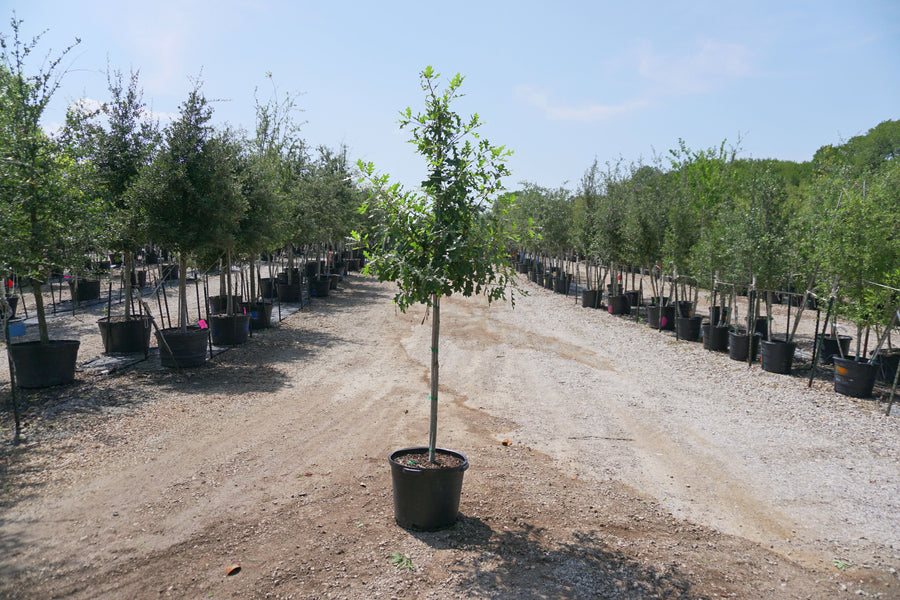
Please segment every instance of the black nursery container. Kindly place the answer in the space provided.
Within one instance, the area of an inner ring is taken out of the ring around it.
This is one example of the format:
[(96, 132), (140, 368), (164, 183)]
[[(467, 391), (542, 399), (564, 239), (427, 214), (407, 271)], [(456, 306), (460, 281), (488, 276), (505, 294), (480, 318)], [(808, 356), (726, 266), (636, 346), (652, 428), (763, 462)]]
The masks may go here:
[(428, 447), (398, 449), (390, 455), (389, 460), (391, 466), (395, 520), (399, 526), (408, 529), (431, 531), (449, 527), (457, 521), (464, 472), (469, 468), (468, 459), (461, 453), (443, 449), (436, 449), (437, 453), (454, 456), (462, 461), (460, 466), (431, 469), (405, 464), (404, 457), (413, 454), (428, 452)]

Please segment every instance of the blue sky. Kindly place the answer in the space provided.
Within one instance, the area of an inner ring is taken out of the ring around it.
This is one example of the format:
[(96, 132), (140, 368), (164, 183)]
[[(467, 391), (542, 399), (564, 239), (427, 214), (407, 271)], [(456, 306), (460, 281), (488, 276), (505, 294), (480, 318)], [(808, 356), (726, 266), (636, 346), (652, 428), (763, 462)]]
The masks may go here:
[(459, 72), (466, 77), (458, 110), (464, 114), (478, 112), (485, 124), (481, 132), (492, 142), (513, 149), (507, 187), (514, 190), (521, 181), (574, 188), (591, 161), (651, 160), (684, 140), (691, 149), (740, 143), (742, 157), (808, 160), (821, 145), (841, 142), (888, 119), (900, 119), (900, 1), (742, 1), (537, 2), (533, 1), (371, 2), (257, 0), (131, 2), (126, 0), (5, 0), (1, 30), (5, 33), (14, 10), (27, 37), (46, 29), (39, 55), (82, 38), (64, 63), (69, 70), (45, 120), (48, 128), (62, 120), (66, 105), (80, 98), (107, 99), (105, 68), (140, 70), (146, 100), (158, 114), (175, 114), (200, 72), (205, 93), (214, 103), (216, 121), (253, 130), (255, 89), (262, 100), (269, 99), (273, 82), (281, 92), (297, 93), (304, 138), (312, 145), (348, 145), (351, 157), (369, 161), (409, 187), (419, 183), (426, 167), (397, 125), (400, 109), (423, 106), (417, 73), (429, 63), (446, 76)]

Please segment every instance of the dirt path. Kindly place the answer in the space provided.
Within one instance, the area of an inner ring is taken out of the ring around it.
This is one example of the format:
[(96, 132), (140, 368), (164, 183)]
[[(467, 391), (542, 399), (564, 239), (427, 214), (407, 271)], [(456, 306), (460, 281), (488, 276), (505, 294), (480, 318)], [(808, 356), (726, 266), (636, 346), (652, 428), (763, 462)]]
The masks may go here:
[[(872, 403), (854, 402), (788, 377), (765, 374), (628, 321), (577, 306), (538, 287), (514, 309), (454, 298), (443, 304), (440, 444), (466, 453), (473, 466), (466, 475), (459, 525), (437, 533), (410, 533), (393, 525), (387, 453), (427, 439), (428, 330), (422, 309), (401, 316), (390, 303), (391, 286), (352, 276), (339, 291), (202, 368), (181, 373), (154, 370), (151, 362), (103, 379), (84, 374), (75, 386), (32, 395), (27, 445), (3, 448), (0, 536), (0, 596), (11, 598), (696, 598), (787, 598), (900, 597), (897, 492), (900, 483), (898, 419), (877, 417)], [(392, 566), (391, 554), (407, 557), (412, 570)], [(226, 577), (226, 567), (238, 563), (242, 571)]]

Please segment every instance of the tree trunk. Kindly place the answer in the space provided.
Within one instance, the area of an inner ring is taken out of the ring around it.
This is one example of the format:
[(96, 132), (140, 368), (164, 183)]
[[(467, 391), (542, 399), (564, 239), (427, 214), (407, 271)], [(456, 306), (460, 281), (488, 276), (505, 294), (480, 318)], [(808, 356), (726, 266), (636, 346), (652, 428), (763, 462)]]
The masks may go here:
[(132, 310), (132, 279), (134, 271), (133, 264), (133, 257), (131, 249), (124, 250), (124, 275), (123, 273), (125, 315), (126, 319), (130, 319), (133, 315)]
[(187, 333), (188, 311), (186, 293), (186, 277), (187, 253), (183, 250), (179, 252), (179, 273), (178, 296), (178, 325), (182, 333)]
[(255, 256), (252, 255), (250, 262), (248, 274), (249, 278), (249, 302), (257, 302), (256, 282), (259, 276)]
[(45, 344), (49, 342), (49, 335), (47, 326), (41, 286), (41, 282), (35, 278), (30, 278), (31, 284), (36, 303), (36, 310), (38, 318), (40, 341)]
[(433, 295), (432, 310), (431, 372), (430, 415), (429, 442), (429, 460), (435, 463), (435, 454), (437, 430), (437, 421), (439, 374), (438, 349), (440, 320), (440, 298), (437, 294)]
[(232, 316), (234, 307), (233, 308), (232, 279), (232, 258), (231, 251), (229, 248), (226, 252), (226, 270), (227, 268), (226, 277), (226, 316)]

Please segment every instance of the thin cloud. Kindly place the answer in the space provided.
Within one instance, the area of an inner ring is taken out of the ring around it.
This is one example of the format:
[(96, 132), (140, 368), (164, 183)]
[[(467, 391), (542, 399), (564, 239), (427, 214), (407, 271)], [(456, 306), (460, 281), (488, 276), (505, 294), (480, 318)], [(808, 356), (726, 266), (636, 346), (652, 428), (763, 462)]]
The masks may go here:
[(553, 98), (549, 91), (532, 85), (519, 85), (514, 94), (522, 102), (538, 109), (550, 120), (582, 122), (594, 122), (606, 120), (637, 112), (662, 103), (667, 98), (688, 95), (709, 93), (733, 80), (753, 75), (751, 53), (747, 47), (739, 44), (723, 43), (712, 40), (701, 40), (695, 52), (684, 56), (669, 57), (656, 54), (651, 44), (644, 43), (627, 55), (607, 62), (606, 66), (611, 72), (608, 77), (637, 77), (641, 91), (630, 99), (615, 104), (591, 103), (576, 105)]
[(636, 99), (618, 104), (607, 104), (595, 103), (579, 105), (565, 105), (552, 98), (548, 91), (534, 86), (520, 85), (515, 90), (516, 97), (521, 101), (542, 111), (547, 118), (551, 120), (585, 122), (593, 122), (600, 121), (625, 114), (638, 111), (646, 107), (650, 103), (643, 99)]
[(657, 96), (677, 96), (710, 92), (731, 80), (748, 76), (753, 73), (750, 58), (751, 54), (748, 48), (740, 44), (723, 43), (712, 40), (704, 40), (699, 43), (699, 49), (692, 54), (672, 58), (656, 54), (650, 44), (643, 44), (634, 55), (638, 74), (653, 86), (650, 92)]

